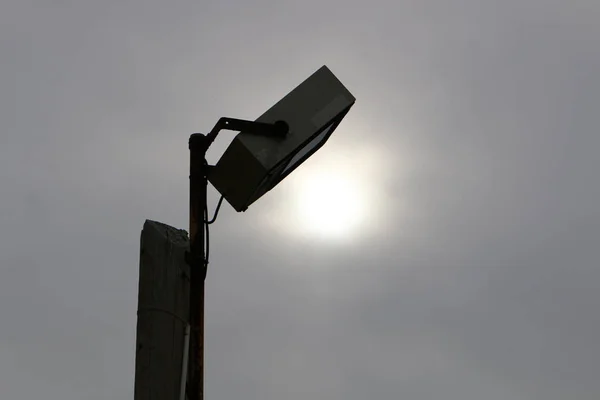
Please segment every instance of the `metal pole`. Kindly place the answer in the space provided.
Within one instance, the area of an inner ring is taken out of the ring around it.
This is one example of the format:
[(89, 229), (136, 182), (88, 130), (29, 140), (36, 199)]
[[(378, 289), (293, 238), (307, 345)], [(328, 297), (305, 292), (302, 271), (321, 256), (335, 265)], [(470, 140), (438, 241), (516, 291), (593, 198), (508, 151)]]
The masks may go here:
[(206, 160), (206, 153), (208, 148), (215, 139), (220, 130), (226, 129), (243, 130), (254, 133), (267, 134), (279, 136), (287, 134), (289, 127), (285, 122), (279, 121), (273, 124), (266, 124), (228, 118), (221, 118), (207, 136), (197, 133), (192, 134), (189, 139), (190, 161), (190, 203), (189, 228), (190, 250), (188, 260), (190, 267), (190, 339), (187, 393), (189, 400), (203, 400), (204, 378), (204, 293), (207, 263), (205, 252), (206, 217), (208, 174), (209, 167)]
[(192, 134), (189, 139), (190, 159), (190, 225), (189, 229), (190, 237), (190, 324), (191, 328), (190, 343), (188, 385), (187, 389), (189, 400), (203, 400), (204, 350), (204, 294), (206, 271), (205, 246), (205, 214), (207, 194), (207, 172), (208, 168), (205, 156), (209, 142), (203, 134)]

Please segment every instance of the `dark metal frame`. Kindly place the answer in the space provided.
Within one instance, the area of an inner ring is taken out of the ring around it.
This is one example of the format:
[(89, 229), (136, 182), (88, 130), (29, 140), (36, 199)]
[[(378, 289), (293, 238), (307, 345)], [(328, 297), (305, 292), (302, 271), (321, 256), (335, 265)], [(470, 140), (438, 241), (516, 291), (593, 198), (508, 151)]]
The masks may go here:
[(207, 191), (209, 166), (206, 159), (206, 154), (210, 146), (214, 141), (221, 130), (230, 130), (259, 135), (277, 137), (285, 137), (289, 130), (288, 124), (283, 121), (278, 121), (273, 124), (229, 118), (221, 118), (211, 131), (206, 135), (195, 133), (189, 137), (190, 163), (190, 208), (189, 221), (190, 251), (185, 255), (190, 268), (190, 314), (189, 319), (191, 328), (188, 369), (186, 390), (189, 400), (203, 400), (204, 382), (204, 292), (208, 262), (205, 251), (206, 229), (207, 225), (213, 222), (208, 220), (207, 203)]

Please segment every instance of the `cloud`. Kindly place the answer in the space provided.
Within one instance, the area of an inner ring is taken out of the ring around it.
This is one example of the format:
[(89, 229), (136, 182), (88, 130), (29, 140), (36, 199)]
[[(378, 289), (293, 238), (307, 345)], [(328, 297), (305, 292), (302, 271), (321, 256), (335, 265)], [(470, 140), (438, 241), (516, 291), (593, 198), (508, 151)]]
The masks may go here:
[[(600, 52), (597, 45), (599, 7), (593, 1), (463, 1), (455, 2), (323, 2), (243, 4), (239, 2), (61, 2), (9, 2), (0, 16), (0, 47), (4, 62), (0, 77), (0, 183), (3, 191), (0, 206), (0, 385), (6, 398), (25, 400), (43, 393), (49, 399), (132, 397), (139, 232), (146, 217), (184, 228), (187, 224), (187, 136), (209, 130), (220, 115), (252, 119), (319, 66), (327, 63), (358, 98), (354, 108), (321, 156), (366, 148), (379, 157), (385, 174), (373, 183), (385, 204), (378, 216), (388, 227), (343, 247), (279, 235), (264, 223), (290, 196), (283, 186), (243, 215), (224, 207), (211, 232), (211, 259), (207, 297), (207, 397), (271, 399), (281, 397), (455, 399), (598, 399), (597, 309), (600, 305), (597, 243), (600, 238), (597, 167)], [(228, 143), (225, 136), (210, 156), (216, 158)], [(286, 185), (294, 187), (293, 173)]]

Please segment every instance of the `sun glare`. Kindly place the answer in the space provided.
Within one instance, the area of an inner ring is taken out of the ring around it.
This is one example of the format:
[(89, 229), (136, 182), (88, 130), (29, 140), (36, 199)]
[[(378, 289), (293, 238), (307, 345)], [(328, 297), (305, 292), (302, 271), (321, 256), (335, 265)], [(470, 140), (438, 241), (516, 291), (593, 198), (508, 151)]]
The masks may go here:
[(365, 194), (361, 192), (360, 180), (350, 178), (350, 174), (338, 171), (308, 172), (299, 177), (294, 198), (295, 208), (295, 225), (305, 233), (313, 236), (316, 235), (322, 238), (345, 238), (355, 233), (366, 216), (367, 207)]
[(399, 168), (392, 168), (384, 162), (391, 159), (384, 151), (361, 143), (360, 146), (337, 147), (336, 152), (318, 153), (292, 173), (274, 195), (271, 204), (265, 204), (269, 211), (263, 221), (281, 233), (298, 235), (312, 241), (327, 243), (344, 243), (369, 236), (387, 229), (390, 222), (402, 206), (397, 200), (393, 207), (389, 204), (385, 189), (385, 181), (389, 179), (387, 173), (393, 172), (397, 177), (401, 172)]

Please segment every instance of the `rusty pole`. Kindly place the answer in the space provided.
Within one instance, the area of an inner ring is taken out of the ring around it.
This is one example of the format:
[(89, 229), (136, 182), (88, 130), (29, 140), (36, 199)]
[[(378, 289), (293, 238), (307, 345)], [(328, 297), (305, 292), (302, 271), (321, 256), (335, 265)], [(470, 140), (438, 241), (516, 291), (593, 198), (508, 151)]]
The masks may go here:
[(190, 213), (189, 217), (190, 251), (188, 259), (190, 266), (190, 319), (191, 333), (190, 338), (187, 393), (189, 400), (203, 400), (204, 381), (204, 294), (207, 263), (205, 256), (205, 218), (207, 195), (207, 177), (208, 165), (205, 157), (209, 142), (206, 136), (197, 133), (191, 135), (189, 140), (190, 160)]
[(203, 400), (204, 376), (204, 295), (206, 272), (208, 261), (205, 255), (205, 235), (208, 222), (207, 207), (207, 191), (209, 166), (206, 160), (206, 151), (222, 129), (243, 131), (256, 134), (281, 137), (286, 135), (289, 130), (288, 124), (283, 121), (278, 121), (272, 124), (248, 121), (230, 118), (221, 118), (207, 136), (197, 133), (192, 134), (189, 139), (190, 161), (190, 218), (189, 225), (190, 251), (187, 256), (190, 267), (190, 338), (187, 395), (189, 400)]

